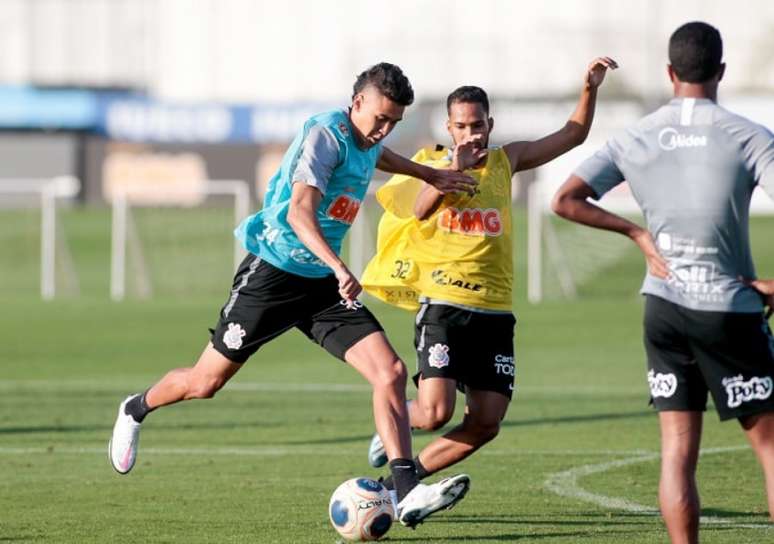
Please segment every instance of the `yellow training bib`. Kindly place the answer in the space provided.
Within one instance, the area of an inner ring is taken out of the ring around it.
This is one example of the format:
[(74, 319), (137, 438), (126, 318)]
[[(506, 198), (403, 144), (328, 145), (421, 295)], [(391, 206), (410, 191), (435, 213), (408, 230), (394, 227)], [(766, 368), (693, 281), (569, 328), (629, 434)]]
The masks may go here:
[[(377, 251), (360, 280), (365, 290), (382, 300), (408, 310), (417, 310), (419, 296), (486, 309), (512, 311), (512, 258), (511, 187), (511, 167), (503, 148), (490, 148), (485, 167), (465, 172), (479, 182), (476, 195), (458, 194), (446, 195), (437, 211), (425, 221), (419, 221), (413, 214), (414, 204), (424, 182), (407, 176), (393, 176), (377, 193), (377, 199), (385, 210), (378, 227)], [(421, 149), (412, 159), (418, 162), (440, 168), (448, 166), (450, 161), (448, 150)]]

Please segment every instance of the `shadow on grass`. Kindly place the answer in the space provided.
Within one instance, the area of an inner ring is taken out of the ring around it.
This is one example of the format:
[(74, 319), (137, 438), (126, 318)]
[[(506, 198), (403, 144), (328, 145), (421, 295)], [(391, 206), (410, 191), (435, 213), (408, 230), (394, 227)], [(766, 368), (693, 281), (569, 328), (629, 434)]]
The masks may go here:
[[(650, 416), (654, 413), (650, 411), (638, 411), (640, 412), (591, 414), (584, 415), (527, 419), (506, 421), (502, 423), (502, 427), (516, 427), (540, 425), (567, 424), (630, 419)], [(148, 427), (157, 430), (173, 429), (178, 430), (222, 430), (246, 428), (259, 428), (280, 427), (285, 425), (279, 422), (248, 421), (244, 422), (169, 423), (154, 423)], [(83, 425), (53, 425), (0, 427), (0, 435), (7, 434), (66, 433), (91, 432), (99, 431), (109, 432), (112, 428), (112, 421), (103, 424)], [(297, 439), (273, 442), (274, 445), (317, 445), (359, 443), (371, 440), (372, 434), (366, 435), (343, 436), (315, 439)], [(427, 433), (417, 432), (418, 437)]]
[(605, 514), (592, 513), (583, 516), (584, 519), (568, 520), (520, 518), (504, 515), (482, 516), (446, 516), (432, 519), (431, 524), (458, 524), (465, 523), (496, 524), (512, 526), (513, 531), (491, 535), (446, 535), (442, 537), (412, 536), (394, 538), (395, 542), (436, 542), (496, 541), (545, 540), (575, 538), (587, 540), (604, 535), (605, 538), (615, 537), (622, 542), (629, 536), (641, 533), (645, 525), (655, 529), (652, 517), (642, 516), (619, 516), (611, 517)]
[[(701, 508), (701, 515), (710, 518), (718, 517), (721, 518), (754, 518), (752, 521), (756, 523), (765, 522), (769, 522), (769, 516), (768, 512), (742, 511), (736, 511), (713, 508)], [(774, 523), (771, 523), (773, 530), (774, 528)]]
[[(109, 433), (113, 427), (113, 421), (103, 424), (81, 425), (56, 425), (28, 426), (0, 427), (0, 434), (68, 433), (89, 432), (99, 431)], [(283, 427), (283, 423), (275, 422), (269, 423), (257, 421), (250, 422), (220, 422), (198, 423), (175, 423), (158, 424), (154, 423), (148, 427), (157, 430), (194, 430), (254, 428)]]
[(647, 410), (645, 411), (623, 413), (613, 413), (591, 414), (571, 416), (553, 417), (505, 421), (501, 423), (501, 427), (514, 427), (555, 424), (567, 424), (628, 419), (632, 419), (653, 416), (656, 412)]
[[(619, 420), (648, 417), (654, 415), (654, 411), (643, 411), (624, 413), (614, 413), (592, 414), (574, 416), (552, 417), (505, 421), (501, 423), (501, 427), (516, 427), (540, 425), (584, 423), (589, 422)], [(372, 435), (364, 435), (345, 437), (335, 437), (312, 440), (307, 439), (303, 440), (292, 440), (276, 442), (277, 445), (341, 444), (351, 442), (356, 442), (371, 441)], [(442, 434), (444, 430), (433, 432), (414, 431), (415, 436), (421, 436), (429, 434)]]

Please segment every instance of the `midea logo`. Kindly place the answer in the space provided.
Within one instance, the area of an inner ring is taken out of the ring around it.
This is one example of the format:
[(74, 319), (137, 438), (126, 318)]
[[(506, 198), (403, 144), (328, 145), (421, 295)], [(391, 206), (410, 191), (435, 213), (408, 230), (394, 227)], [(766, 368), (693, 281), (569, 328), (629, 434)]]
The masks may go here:
[(707, 144), (707, 136), (688, 135), (679, 133), (675, 128), (668, 127), (661, 130), (658, 136), (658, 141), (659, 145), (663, 150), (670, 151), (677, 148), (692, 147), (705, 147)]

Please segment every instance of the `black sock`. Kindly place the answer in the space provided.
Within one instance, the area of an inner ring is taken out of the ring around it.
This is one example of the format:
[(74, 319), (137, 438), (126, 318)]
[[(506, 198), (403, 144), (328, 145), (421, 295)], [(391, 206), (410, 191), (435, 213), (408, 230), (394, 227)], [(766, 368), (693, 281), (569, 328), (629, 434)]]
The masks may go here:
[[(417, 480), (422, 480), (430, 474), (421, 463), (418, 456), (413, 459), (416, 468)], [(387, 477), (381, 478), (379, 480), (386, 489), (390, 490), (394, 490), (395, 486), (394, 481), (392, 475), (388, 475)]]
[(416, 466), (413, 460), (397, 458), (390, 461), (390, 465), (392, 480), (397, 496), (398, 502), (401, 502), (406, 495), (419, 483), (416, 471)]
[(145, 393), (136, 395), (128, 401), (125, 407), (125, 413), (132, 416), (132, 417), (136, 422), (141, 423), (147, 415), (147, 414), (153, 410), (148, 406), (145, 398), (147, 391)]

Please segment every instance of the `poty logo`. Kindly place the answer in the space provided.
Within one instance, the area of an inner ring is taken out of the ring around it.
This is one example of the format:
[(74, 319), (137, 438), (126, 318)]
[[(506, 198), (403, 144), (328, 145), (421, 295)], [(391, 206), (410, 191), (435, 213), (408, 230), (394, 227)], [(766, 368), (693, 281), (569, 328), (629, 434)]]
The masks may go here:
[(649, 370), (647, 376), (648, 383), (650, 388), (652, 398), (662, 397), (665, 398), (669, 398), (675, 393), (677, 385), (677, 380), (675, 374), (671, 373), (668, 374), (656, 373), (652, 370)]
[(684, 134), (680, 133), (674, 128), (670, 127), (666, 127), (659, 132), (658, 139), (659, 146), (666, 151), (670, 151), (677, 148), (694, 147), (707, 147), (707, 136), (698, 136), (691, 134)]
[(345, 195), (340, 195), (329, 205), (327, 212), (328, 217), (337, 221), (350, 225), (353, 223), (361, 205), (361, 201), (355, 198)]
[(754, 400), (764, 400), (770, 397), (774, 388), (774, 384), (772, 378), (768, 376), (764, 377), (752, 377), (749, 381), (744, 381), (742, 374), (734, 377), (724, 378), (722, 382), (726, 390), (728, 399), (727, 404), (729, 408), (735, 408), (739, 406), (744, 402), (748, 402)]
[(452, 207), (445, 209), (439, 216), (437, 221), (440, 228), (456, 233), (475, 236), (498, 236), (502, 234), (503, 228), (500, 215), (499, 210), (492, 208), (485, 209), (477, 208), (468, 208), (460, 210)]
[(448, 345), (437, 343), (429, 348), (429, 362), (430, 366), (440, 369), (449, 365), (450, 359), (448, 353), (449, 349)]

